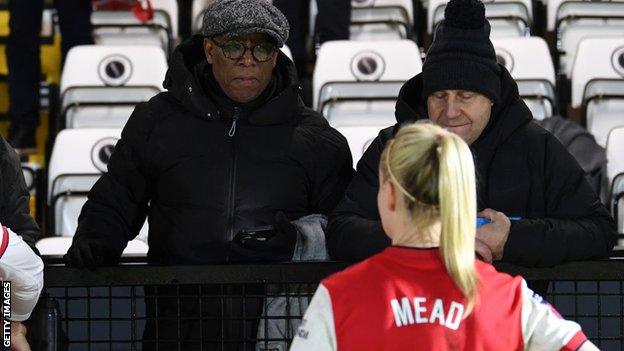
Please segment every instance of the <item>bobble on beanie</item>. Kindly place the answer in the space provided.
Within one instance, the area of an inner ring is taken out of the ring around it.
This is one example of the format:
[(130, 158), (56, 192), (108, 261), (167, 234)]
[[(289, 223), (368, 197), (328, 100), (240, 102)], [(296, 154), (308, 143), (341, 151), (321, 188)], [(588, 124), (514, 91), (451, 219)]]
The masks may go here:
[(483, 4), (480, 0), (465, 0), (463, 1), (450, 1), (445, 8), (445, 22), (448, 26), (465, 29), (479, 29), (485, 24), (485, 8)]
[(423, 65), (423, 94), (425, 98), (436, 91), (445, 90), (464, 90), (477, 92), (486, 95), (495, 103), (500, 101), (500, 68), (497, 64), (495, 50), (489, 38), (490, 32), (490, 26), (485, 16), (485, 8), (481, 0), (450, 0), (446, 7), (444, 20), (437, 26), (432, 44), (428, 51), (426, 59)]

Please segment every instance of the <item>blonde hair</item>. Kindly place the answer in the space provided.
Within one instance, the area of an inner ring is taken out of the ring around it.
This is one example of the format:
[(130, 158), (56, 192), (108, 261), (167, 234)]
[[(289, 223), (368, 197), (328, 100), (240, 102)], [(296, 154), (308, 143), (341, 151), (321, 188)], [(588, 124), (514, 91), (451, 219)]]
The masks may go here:
[[(384, 181), (390, 180), (396, 185), (409, 212), (413, 224), (418, 232), (428, 228), (439, 220), (441, 224), (440, 243), (440, 250), (446, 269), (453, 281), (463, 293), (467, 301), (466, 316), (472, 311), (477, 297), (476, 289), (478, 278), (475, 266), (476, 202), (475, 175), (474, 165), (470, 149), (460, 137), (432, 124), (425, 124), (412, 124), (401, 127), (395, 137), (388, 142), (381, 157), (380, 167)], [(410, 238), (398, 238), (405, 241)]]

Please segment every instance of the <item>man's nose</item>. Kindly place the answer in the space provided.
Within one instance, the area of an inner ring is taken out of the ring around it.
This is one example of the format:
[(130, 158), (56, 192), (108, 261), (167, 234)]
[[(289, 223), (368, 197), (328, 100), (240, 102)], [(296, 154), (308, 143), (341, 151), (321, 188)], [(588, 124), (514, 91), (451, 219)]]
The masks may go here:
[(249, 49), (246, 49), (242, 57), (240, 58), (239, 63), (245, 66), (251, 66), (255, 64), (255, 60), (253, 56), (252, 49), (248, 48)]
[(448, 101), (447, 99), (445, 113), (448, 118), (456, 118), (460, 116), (461, 114), (460, 106), (457, 102), (452, 99), (449, 99)]

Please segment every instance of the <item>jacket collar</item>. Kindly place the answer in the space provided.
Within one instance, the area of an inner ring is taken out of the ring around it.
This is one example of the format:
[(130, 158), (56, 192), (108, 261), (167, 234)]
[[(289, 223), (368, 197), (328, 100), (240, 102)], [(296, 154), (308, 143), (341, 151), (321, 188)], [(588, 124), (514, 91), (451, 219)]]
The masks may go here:
[[(205, 61), (203, 46), (203, 36), (196, 35), (178, 46), (171, 56), (168, 69), (163, 86), (187, 109), (199, 118), (210, 119), (220, 118), (221, 113), (215, 101), (204, 92), (202, 84), (194, 73), (195, 67), (198, 63)], [(286, 123), (293, 119), (295, 114), (304, 104), (299, 96), (299, 90), (298, 81), (294, 65), (290, 59), (280, 52), (274, 70), (274, 75), (279, 75), (284, 84), (264, 104), (249, 112), (248, 119), (250, 123), (258, 125), (269, 125)]]

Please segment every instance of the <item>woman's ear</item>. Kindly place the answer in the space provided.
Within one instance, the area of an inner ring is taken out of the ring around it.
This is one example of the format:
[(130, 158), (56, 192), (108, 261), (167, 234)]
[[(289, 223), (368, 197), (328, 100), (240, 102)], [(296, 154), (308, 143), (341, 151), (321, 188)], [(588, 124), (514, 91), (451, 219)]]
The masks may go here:
[(382, 197), (382, 206), (386, 207), (384, 208), (388, 213), (392, 213), (396, 212), (396, 202), (397, 198), (396, 189), (397, 191), (395, 184), (391, 181), (387, 181), (383, 182), (382, 186), (383, 188), (381, 193)]

